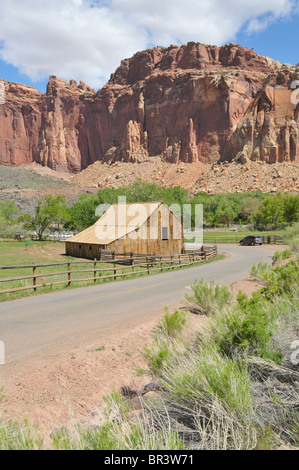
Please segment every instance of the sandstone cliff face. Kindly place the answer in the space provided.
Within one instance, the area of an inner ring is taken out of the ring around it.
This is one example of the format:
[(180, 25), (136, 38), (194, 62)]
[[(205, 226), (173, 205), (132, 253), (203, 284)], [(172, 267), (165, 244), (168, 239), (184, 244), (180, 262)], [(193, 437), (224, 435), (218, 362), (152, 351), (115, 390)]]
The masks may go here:
[(20, 85), (5, 83), (6, 103), (0, 106), (0, 164), (19, 165), (35, 161), (56, 170), (78, 172), (96, 161), (112, 161), (139, 162), (159, 154), (168, 162), (197, 162), (214, 163), (221, 159), (231, 160), (235, 158), (271, 161), (298, 160), (298, 108), (290, 102), (290, 84), (297, 76), (295, 67), (284, 68), (270, 59), (256, 55), (254, 51), (232, 44), (220, 47), (189, 43), (181, 47), (156, 48), (138, 53), (132, 58), (124, 60), (106, 85), (96, 93), (82, 82), (78, 85), (73, 80), (69, 83), (51, 76), (46, 94), (39, 93), (35, 89)]
[(39, 129), (41, 125), (42, 97), (42, 93), (38, 93), (34, 88), (9, 83), (5, 82), (5, 104), (0, 105), (0, 163), (10, 165), (19, 165), (32, 162), (38, 157), (36, 150), (36, 145), (39, 135)]
[(278, 73), (273, 73), (269, 75), (265, 81), (263, 89), (259, 92), (242, 119), (238, 123), (233, 130), (227, 146), (226, 155), (229, 161), (234, 154), (237, 160), (243, 163), (247, 160), (258, 161), (264, 161), (269, 163), (284, 162), (299, 162), (299, 92), (294, 91), (295, 82), (299, 80), (299, 67), (283, 66)]
[(78, 127), (84, 118), (82, 98), (87, 99), (89, 95), (94, 96), (95, 92), (87, 87), (81, 82), (79, 86), (74, 81), (67, 83), (54, 77), (50, 77), (46, 94), (40, 93), (31, 87), (5, 82), (5, 104), (0, 106), (0, 164), (17, 166), (34, 162), (47, 166), (55, 170), (66, 171), (80, 171), (82, 167), (82, 159), (78, 144)]

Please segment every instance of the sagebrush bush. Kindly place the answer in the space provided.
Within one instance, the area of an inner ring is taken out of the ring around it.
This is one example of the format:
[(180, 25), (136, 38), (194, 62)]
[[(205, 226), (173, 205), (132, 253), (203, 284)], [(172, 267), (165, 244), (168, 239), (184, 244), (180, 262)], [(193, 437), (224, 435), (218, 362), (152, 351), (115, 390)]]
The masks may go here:
[(209, 315), (224, 308), (226, 306), (231, 304), (232, 298), (231, 294), (226, 286), (221, 286), (213, 281), (207, 283), (202, 279), (195, 282), (191, 287), (193, 291), (194, 295), (190, 296), (186, 294), (186, 298), (193, 307), (203, 314)]
[(173, 351), (173, 346), (166, 341), (158, 341), (156, 340), (151, 348), (145, 346), (143, 354), (147, 361), (148, 367), (150, 371), (153, 375), (160, 375), (160, 372), (166, 363), (169, 362), (171, 355)]
[(176, 398), (179, 402), (196, 408), (197, 404), (213, 403), (216, 399), (225, 409), (230, 409), (233, 414), (241, 416), (250, 414), (252, 411), (252, 403), (250, 391), (250, 378), (245, 364), (241, 365), (238, 360), (230, 359), (221, 355), (213, 345), (206, 345), (200, 352), (192, 351), (184, 357), (178, 357), (173, 361), (165, 366), (163, 370), (161, 382), (164, 389), (169, 393), (172, 400)]
[(279, 352), (272, 348), (271, 340), (274, 330), (268, 317), (266, 312), (257, 310), (246, 314), (237, 308), (232, 313), (228, 314), (223, 313), (218, 315), (214, 323), (211, 327), (214, 342), (220, 352), (230, 357), (234, 357), (236, 354), (244, 357), (248, 354), (260, 355), (262, 357), (266, 357), (276, 361), (280, 362), (281, 358)]
[(159, 327), (163, 333), (167, 336), (174, 338), (178, 337), (181, 333), (187, 321), (186, 314), (182, 311), (177, 310), (173, 313), (169, 313), (169, 309), (166, 309), (166, 312), (159, 324)]
[(262, 264), (252, 268), (256, 278), (262, 279), (264, 286), (260, 291), (254, 292), (250, 299), (241, 291), (237, 297), (237, 304), (230, 308), (212, 315), (212, 322), (209, 328), (214, 342), (221, 352), (231, 357), (236, 354), (247, 354), (256, 355), (262, 358), (271, 360), (280, 365), (282, 358), (281, 350), (273, 344), (273, 336), (284, 324), (288, 325), (297, 318), (298, 308), (298, 301), (294, 295), (298, 288), (298, 271), (296, 262), (292, 261), (283, 266), (274, 268)]
[(292, 297), (298, 293), (299, 285), (299, 271), (298, 267), (299, 263), (299, 258), (291, 261), (284, 265), (273, 268), (265, 263), (261, 263), (252, 266), (251, 276), (265, 286), (261, 291), (266, 298), (270, 300), (277, 296), (288, 296)]
[(290, 258), (292, 253), (290, 250), (285, 250), (281, 252), (278, 252), (280, 251), (275, 252), (272, 258), (272, 263), (273, 265), (278, 262), (282, 260), (285, 260)]
[(167, 308), (166, 312), (160, 321), (157, 328), (153, 342), (150, 348), (146, 345), (144, 348), (143, 354), (147, 361), (148, 367), (152, 374), (160, 375), (164, 365), (170, 362), (172, 357), (177, 355), (180, 351), (184, 351), (188, 349), (188, 345), (187, 344), (182, 336), (182, 332), (187, 322), (186, 314), (182, 311), (177, 310), (171, 314)]

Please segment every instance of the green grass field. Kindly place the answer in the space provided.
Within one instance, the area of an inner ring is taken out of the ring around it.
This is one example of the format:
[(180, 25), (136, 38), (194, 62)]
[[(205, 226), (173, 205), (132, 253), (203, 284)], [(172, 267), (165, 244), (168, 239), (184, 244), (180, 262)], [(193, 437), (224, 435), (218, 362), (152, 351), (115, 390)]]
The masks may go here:
[[(68, 287), (68, 282), (67, 265), (39, 267), (36, 268), (36, 275), (40, 275), (52, 273), (60, 273), (47, 277), (38, 277), (36, 283), (43, 286), (35, 291), (32, 289), (10, 293), (0, 294), (0, 302), (12, 300), (19, 298), (46, 293), (63, 289), (71, 289), (84, 286), (94, 285), (93, 272), (94, 265), (92, 263), (65, 255), (65, 243), (43, 242), (35, 242), (29, 246), (26, 242), (10, 241), (0, 241), (0, 266), (16, 266), (35, 265), (58, 263), (76, 262), (81, 261), (81, 263), (71, 265), (71, 274), (72, 284)], [(23, 287), (30, 287), (34, 284), (32, 279), (1, 281), (1, 279), (12, 279), (17, 277), (32, 276), (33, 272), (33, 268), (16, 268), (12, 269), (0, 269), (0, 291), (5, 290), (15, 289)], [(135, 266), (134, 274), (130, 266), (116, 265), (117, 280), (128, 279), (148, 275), (146, 266), (139, 267)], [(113, 264), (97, 262), (97, 268), (102, 270), (97, 273), (97, 277), (104, 276), (112, 276), (105, 279), (97, 280), (97, 283), (101, 283), (114, 281)], [(156, 274), (160, 272), (160, 268), (150, 269), (150, 274)], [(79, 279), (87, 279), (93, 278), (89, 281), (78, 282)], [(221, 259), (224, 257), (220, 255), (212, 260)], [(195, 265), (210, 262), (208, 261), (201, 261)], [(169, 264), (162, 264), (163, 268), (169, 267)], [(131, 275), (121, 276), (126, 273), (132, 273)], [(88, 270), (88, 272), (79, 272), (77, 271)], [(164, 269), (165, 273), (170, 269)]]

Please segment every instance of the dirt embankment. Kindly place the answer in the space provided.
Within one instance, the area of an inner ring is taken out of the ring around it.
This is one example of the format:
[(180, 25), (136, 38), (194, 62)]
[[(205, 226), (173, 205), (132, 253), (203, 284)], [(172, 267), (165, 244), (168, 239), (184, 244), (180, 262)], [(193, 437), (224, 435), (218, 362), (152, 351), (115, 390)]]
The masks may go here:
[(246, 192), (259, 190), (265, 192), (277, 193), (281, 191), (299, 192), (299, 165), (292, 163), (266, 164), (262, 162), (248, 162), (244, 165), (235, 163), (227, 163), (211, 165), (205, 165), (201, 163), (180, 163), (176, 165), (167, 163), (159, 157), (154, 157), (140, 163), (134, 163), (116, 162), (111, 165), (96, 162), (81, 173), (71, 178), (71, 181), (84, 186), (90, 186), (94, 188), (118, 188), (124, 185), (132, 183), (138, 178), (144, 181), (151, 182), (162, 185), (163, 187), (180, 186), (192, 193), (203, 192), (210, 194), (217, 193), (227, 193)]

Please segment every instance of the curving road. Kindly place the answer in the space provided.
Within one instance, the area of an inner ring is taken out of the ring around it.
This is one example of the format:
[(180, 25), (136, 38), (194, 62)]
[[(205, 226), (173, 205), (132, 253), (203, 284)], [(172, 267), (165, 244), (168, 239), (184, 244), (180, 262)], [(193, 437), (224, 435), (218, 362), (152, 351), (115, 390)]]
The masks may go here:
[(76, 340), (85, 338), (87, 342), (98, 334), (102, 335), (109, 331), (119, 331), (128, 323), (148, 317), (150, 313), (169, 305), (178, 304), (183, 298), (187, 287), (196, 279), (214, 280), (226, 284), (239, 280), (247, 276), (251, 265), (260, 261), (271, 262), (271, 258), (276, 249), (271, 247), (247, 247), (220, 245), (218, 251), (229, 253), (229, 257), (223, 260), (200, 266), (173, 272), (83, 288), (62, 291), (0, 304), (0, 340), (5, 343), (7, 365), (21, 365), (32, 358), (48, 351), (56, 352), (71, 344), (76, 344)]

